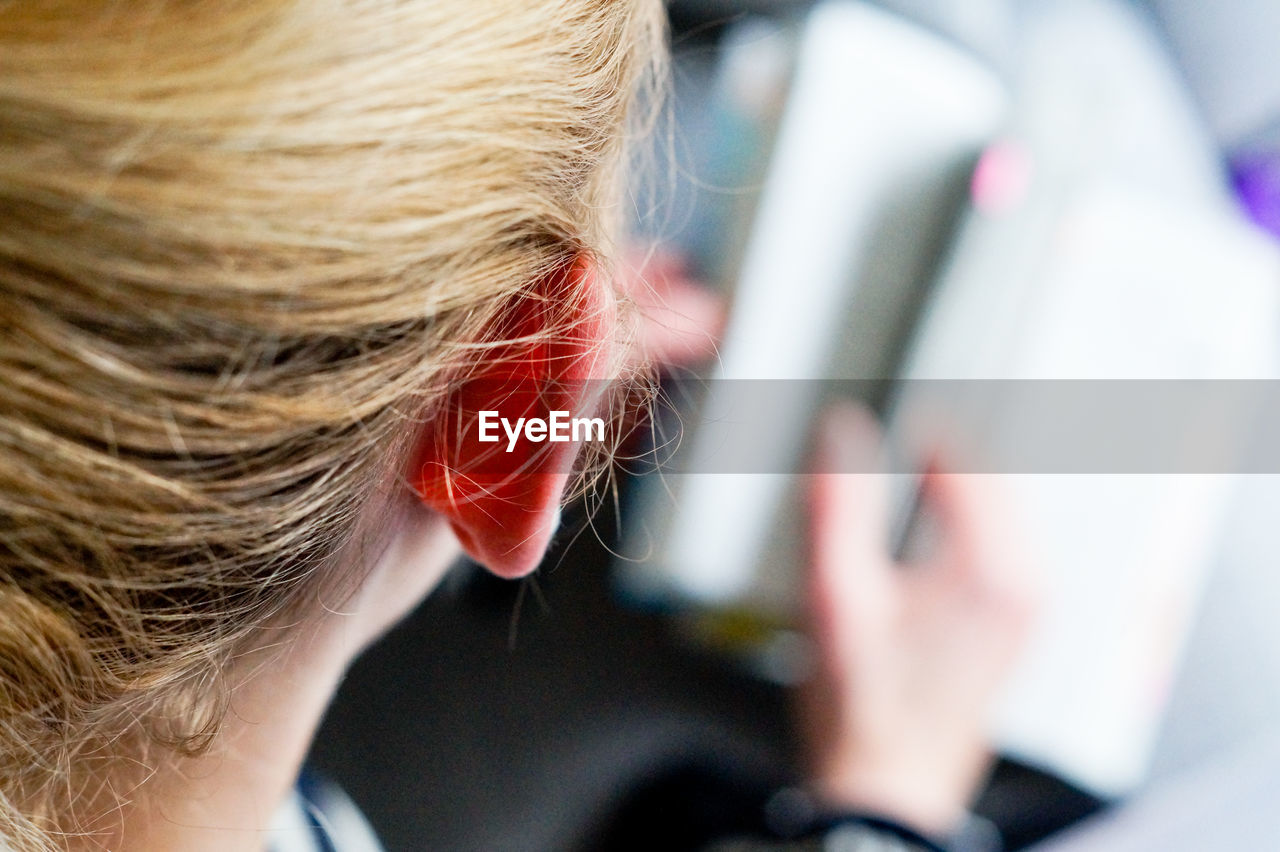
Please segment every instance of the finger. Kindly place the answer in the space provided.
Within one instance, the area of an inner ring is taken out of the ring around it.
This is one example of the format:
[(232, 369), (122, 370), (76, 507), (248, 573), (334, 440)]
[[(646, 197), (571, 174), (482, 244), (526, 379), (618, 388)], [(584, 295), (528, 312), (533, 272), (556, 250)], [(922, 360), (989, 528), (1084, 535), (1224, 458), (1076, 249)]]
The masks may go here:
[(880, 429), (873, 416), (862, 407), (851, 403), (840, 403), (828, 409), (819, 420), (811, 486), (811, 516), (813, 520), (813, 545), (815, 554), (841, 561), (873, 555), (883, 557), (887, 547), (886, 532), (888, 501), (886, 476), (878, 470), (876, 459), (880, 443)]
[(867, 461), (876, 455), (880, 432), (873, 418), (861, 408), (848, 404), (834, 407), (820, 420), (814, 473), (809, 480), (810, 536), (810, 565), (807, 594), (815, 641), (826, 651), (853, 641), (854, 633), (876, 609), (887, 604), (891, 570), (886, 537), (887, 503), (886, 477), (879, 473), (851, 473), (846, 471), (872, 470)]
[(727, 316), (723, 299), (687, 275), (681, 262), (672, 255), (659, 254), (623, 274), (622, 289), (636, 306), (638, 323), (630, 356), (633, 365), (691, 366), (713, 356)]
[(924, 496), (936, 520), (938, 537), (932, 562), (937, 569), (956, 579), (990, 588), (1011, 583), (1026, 569), (1022, 546), (1018, 538), (1019, 523), (1013, 520), (1013, 507), (999, 476), (979, 474), (958, 474), (934, 467), (925, 475)]
[(650, 363), (677, 367), (693, 365), (713, 357), (724, 323), (723, 301), (698, 285), (686, 281), (668, 282), (663, 298), (637, 302), (640, 312), (636, 356)]

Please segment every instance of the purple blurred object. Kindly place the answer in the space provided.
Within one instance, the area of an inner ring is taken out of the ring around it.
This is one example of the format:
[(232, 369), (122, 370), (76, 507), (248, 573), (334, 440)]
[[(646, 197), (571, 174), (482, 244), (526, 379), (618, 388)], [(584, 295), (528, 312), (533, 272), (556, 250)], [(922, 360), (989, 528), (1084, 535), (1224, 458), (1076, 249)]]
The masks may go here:
[(1252, 219), (1276, 236), (1280, 237), (1280, 153), (1246, 153), (1234, 157), (1231, 170), (1234, 184), (1239, 197)]

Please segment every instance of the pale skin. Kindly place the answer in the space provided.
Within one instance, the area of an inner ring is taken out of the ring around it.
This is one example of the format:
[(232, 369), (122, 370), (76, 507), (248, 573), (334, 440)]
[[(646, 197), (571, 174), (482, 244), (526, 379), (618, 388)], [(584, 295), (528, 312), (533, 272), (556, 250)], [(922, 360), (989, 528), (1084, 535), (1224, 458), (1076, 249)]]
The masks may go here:
[[(1020, 651), (1034, 616), (1038, 594), (1034, 577), (1011, 538), (1019, 528), (1001, 494), (998, 476), (934, 472), (925, 477), (924, 498), (939, 527), (938, 541), (916, 564), (898, 565), (890, 557), (887, 477), (873, 473), (821, 473), (811, 477), (811, 561), (808, 583), (810, 633), (818, 650), (815, 676), (800, 691), (797, 709), (807, 749), (813, 789), (833, 808), (852, 808), (892, 818), (927, 834), (943, 838), (955, 829), (988, 770), (991, 758), (984, 731), (991, 702)], [(874, 421), (862, 410), (845, 405), (829, 411), (819, 429), (819, 470), (866, 470), (852, 460), (874, 452), (879, 435)]]
[[(823, 475), (813, 477), (814, 555), (810, 576), (811, 631), (820, 652), (818, 674), (799, 697), (798, 712), (811, 755), (813, 789), (833, 806), (869, 810), (940, 835), (954, 826), (983, 776), (988, 758), (981, 717), (1018, 647), (1031, 611), (1025, 583), (1004, 549), (995, 500), (963, 477), (935, 477), (937, 501), (944, 518), (945, 543), (928, 565), (910, 574), (895, 573), (883, 543), (883, 501), (877, 476)], [(463, 550), (451, 519), (425, 506), (407, 491), (397, 491), (388, 505), (372, 507), (380, 536), (368, 553), (361, 586), (344, 601), (323, 601), (306, 621), (242, 659), (233, 674), (231, 707), (219, 737), (208, 754), (158, 767), (113, 819), (116, 829), (85, 844), (84, 848), (136, 852), (262, 852), (272, 815), (291, 790), (316, 728), (347, 667), (370, 643), (397, 622), (434, 588)], [(697, 293), (682, 298), (679, 282), (665, 281), (658, 287), (664, 318), (641, 329), (644, 357), (684, 360), (706, 352), (707, 330), (719, 321), (716, 309)], [(843, 453), (874, 438), (864, 417), (842, 410), (825, 422), (825, 453)], [(546, 505), (515, 519), (494, 517), (493, 523), (523, 523), (541, 553), (553, 532), (555, 505)], [(533, 569), (527, 549), (511, 559), (487, 550), (480, 561), (500, 576), (517, 577)], [(485, 529), (469, 529), (466, 536), (485, 536)]]
[(266, 830), (275, 811), (291, 790), (316, 728), (347, 667), (371, 642), (400, 620), (436, 586), (447, 569), (462, 551), (444, 519), (426, 510), (407, 492), (392, 502), (387, 539), (359, 590), (345, 603), (323, 606), (304, 625), (240, 662), (230, 708), (219, 738), (208, 754), (159, 768), (132, 797), (132, 803), (122, 810), (116, 832), (90, 841), (85, 848), (153, 852), (181, 849), (193, 852), (261, 851), (268, 839)]

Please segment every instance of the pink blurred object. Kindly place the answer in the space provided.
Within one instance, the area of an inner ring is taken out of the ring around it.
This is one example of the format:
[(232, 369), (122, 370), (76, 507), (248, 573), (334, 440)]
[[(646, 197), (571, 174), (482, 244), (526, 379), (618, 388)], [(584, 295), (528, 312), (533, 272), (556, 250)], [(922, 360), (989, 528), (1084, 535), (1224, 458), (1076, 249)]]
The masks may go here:
[(626, 294), (637, 307), (638, 319), (631, 358), (634, 363), (673, 367), (689, 367), (704, 362), (713, 356), (725, 322), (725, 305), (723, 299), (692, 279), (682, 258), (659, 249), (628, 268), (623, 286)]
[(994, 216), (1006, 214), (1019, 207), (1026, 197), (1030, 186), (1033, 168), (1030, 155), (1020, 144), (1010, 141), (1001, 141), (988, 146), (981, 155), (973, 173), (970, 192), (974, 206), (982, 213)]

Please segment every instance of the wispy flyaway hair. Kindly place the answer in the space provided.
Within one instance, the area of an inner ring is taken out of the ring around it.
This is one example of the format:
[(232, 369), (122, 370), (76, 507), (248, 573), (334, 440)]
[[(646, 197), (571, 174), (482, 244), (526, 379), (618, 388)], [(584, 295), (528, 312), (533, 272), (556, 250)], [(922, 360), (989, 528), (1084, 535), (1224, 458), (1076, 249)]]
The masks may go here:
[(136, 740), (138, 759), (200, 751), (220, 723), (225, 665), (263, 627), (313, 605), (361, 510), (384, 489), (411, 426), (444, 397), (452, 376), (482, 353), (484, 331), (512, 297), (585, 252), (608, 274), (616, 234), (628, 114), (661, 56), (662, 7), (656, 0), (0, 0), (0, 839), (17, 852), (66, 848), (64, 833), (89, 832), (116, 792), (104, 786), (120, 741)]

